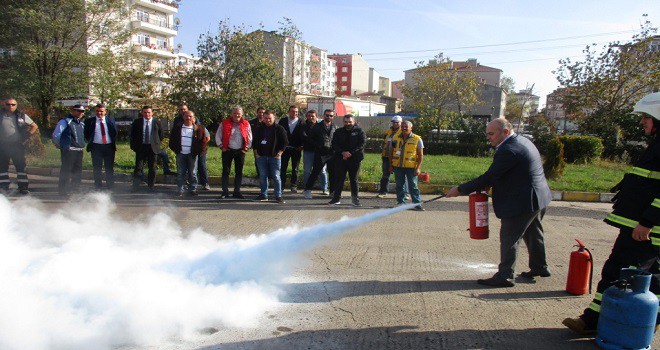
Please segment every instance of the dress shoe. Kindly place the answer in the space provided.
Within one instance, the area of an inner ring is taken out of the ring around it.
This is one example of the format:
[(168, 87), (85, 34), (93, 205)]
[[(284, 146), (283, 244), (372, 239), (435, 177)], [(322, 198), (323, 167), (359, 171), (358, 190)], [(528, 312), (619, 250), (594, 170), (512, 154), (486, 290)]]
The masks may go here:
[(231, 196), (234, 198), (239, 199), (245, 199), (245, 197), (240, 193), (235, 193)]
[(583, 335), (597, 335), (597, 327), (594, 327), (587, 324), (583, 319), (578, 317), (579, 318), (567, 318), (562, 321), (562, 324), (577, 333)]
[(500, 288), (501, 287), (514, 287), (515, 285), (516, 284), (508, 280), (499, 278), (497, 277), (490, 277), (492, 278), (485, 279), (481, 279), (477, 280), (477, 283), (483, 285)]
[(543, 271), (529, 271), (520, 273), (520, 276), (524, 278), (531, 279), (535, 279), (533, 278), (537, 276), (544, 277), (550, 277), (551, 275), (551, 273), (547, 270)]
[(229, 198), (229, 194), (227, 193), (222, 193), (220, 197), (221, 199), (225, 199)]

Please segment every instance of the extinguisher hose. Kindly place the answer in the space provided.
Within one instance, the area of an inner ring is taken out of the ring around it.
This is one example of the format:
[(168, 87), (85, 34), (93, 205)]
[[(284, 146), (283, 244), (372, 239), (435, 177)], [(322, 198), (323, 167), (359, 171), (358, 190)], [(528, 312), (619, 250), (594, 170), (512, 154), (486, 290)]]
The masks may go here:
[(445, 197), (446, 195), (447, 194), (442, 194), (440, 195), (435, 197), (427, 200), (423, 201), (423, 203), (426, 203), (434, 201)]
[(589, 255), (589, 261), (591, 265), (590, 271), (589, 282), (589, 294), (593, 293), (592, 292), (592, 288), (593, 272), (593, 258), (591, 253), (588, 248), (585, 247), (581, 249), (584, 249)]

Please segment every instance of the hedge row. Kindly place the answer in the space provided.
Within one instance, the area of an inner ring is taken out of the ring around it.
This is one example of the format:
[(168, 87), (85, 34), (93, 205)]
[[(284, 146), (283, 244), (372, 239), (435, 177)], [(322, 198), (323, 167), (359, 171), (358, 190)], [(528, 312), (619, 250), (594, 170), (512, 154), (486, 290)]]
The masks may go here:
[(564, 157), (567, 163), (588, 164), (600, 158), (604, 149), (603, 144), (600, 138), (592, 136), (581, 136), (568, 135), (564, 136), (560, 136), (559, 139), (563, 145)]
[[(489, 154), (491, 149), (488, 144), (482, 143), (477, 144), (471, 143), (450, 143), (444, 142), (440, 143), (430, 142), (424, 142), (424, 154), (437, 155), (443, 155), (448, 154), (460, 156), (485, 156)], [(366, 152), (371, 153), (377, 153), (381, 152), (381, 148), (383, 143), (382, 139), (368, 139), (365, 148)]]

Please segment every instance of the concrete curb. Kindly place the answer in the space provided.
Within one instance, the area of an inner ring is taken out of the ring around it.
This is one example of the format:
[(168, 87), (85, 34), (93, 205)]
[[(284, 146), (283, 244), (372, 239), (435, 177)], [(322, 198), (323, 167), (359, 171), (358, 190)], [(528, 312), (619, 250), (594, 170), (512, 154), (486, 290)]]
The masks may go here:
[[(611, 193), (581, 192), (577, 191), (558, 191), (552, 190), (553, 201), (597, 202), (609, 203), (615, 194)], [(443, 193), (450, 189), (453, 185), (437, 185), (420, 182), (419, 187), (422, 194), (430, 195)], [(28, 174), (44, 176), (59, 176), (59, 168), (28, 167)], [(377, 192), (380, 184), (373, 182), (359, 182), (360, 191), (369, 192)], [(157, 174), (156, 179), (159, 183), (172, 184), (176, 184), (176, 176), (170, 175)], [(132, 174), (122, 173), (115, 173), (115, 181), (120, 182), (128, 182), (132, 181)], [(247, 186), (258, 187), (259, 183), (258, 179), (248, 177), (244, 177), (242, 183)], [(218, 186), (221, 185), (221, 177), (217, 176), (210, 176), (209, 181), (210, 185)], [(93, 172), (89, 170), (83, 170), (82, 178), (88, 180), (93, 180)], [(396, 191), (392, 182), (389, 187), (389, 193)], [(350, 189), (349, 184), (345, 183), (344, 189)], [(230, 184), (233, 184), (234, 179), (230, 177)]]

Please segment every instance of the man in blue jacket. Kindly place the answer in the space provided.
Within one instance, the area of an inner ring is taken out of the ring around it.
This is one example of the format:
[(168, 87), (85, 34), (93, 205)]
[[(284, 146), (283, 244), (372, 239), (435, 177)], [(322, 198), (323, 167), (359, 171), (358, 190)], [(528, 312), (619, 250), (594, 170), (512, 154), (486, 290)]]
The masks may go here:
[(114, 186), (114, 163), (115, 159), (117, 130), (115, 122), (113, 118), (106, 117), (106, 107), (102, 104), (98, 104), (95, 108), (96, 117), (88, 118), (84, 121), (84, 128), (85, 138), (87, 142), (87, 151), (91, 152), (94, 180), (94, 185), (96, 190), (102, 190), (102, 169), (105, 168), (105, 176), (106, 186), (108, 190), (112, 190)]
[(495, 287), (513, 287), (514, 269), (520, 240), (523, 239), (528, 249), (530, 271), (521, 273), (521, 277), (532, 278), (537, 276), (550, 277), (550, 272), (547, 267), (542, 221), (546, 208), (553, 198), (545, 178), (541, 157), (537, 149), (531, 141), (514, 133), (510, 122), (503, 118), (499, 118), (490, 122), (486, 129), (486, 137), (495, 149), (493, 162), (487, 171), (476, 179), (452, 188), (446, 193), (447, 197), (456, 197), (492, 187), (493, 206), (496, 216), (501, 219), (500, 240), (500, 252), (501, 260), (496, 274), (490, 278), (477, 280), (479, 284)]
[(61, 151), (61, 164), (58, 188), (60, 195), (67, 195), (70, 190), (77, 190), (81, 184), (83, 151), (85, 146), (84, 127), (83, 120), (85, 108), (81, 105), (77, 104), (72, 107), (69, 115), (59, 120), (52, 135), (52, 139), (55, 145)]

